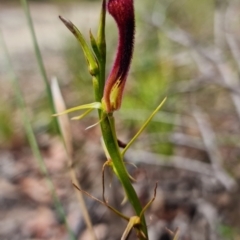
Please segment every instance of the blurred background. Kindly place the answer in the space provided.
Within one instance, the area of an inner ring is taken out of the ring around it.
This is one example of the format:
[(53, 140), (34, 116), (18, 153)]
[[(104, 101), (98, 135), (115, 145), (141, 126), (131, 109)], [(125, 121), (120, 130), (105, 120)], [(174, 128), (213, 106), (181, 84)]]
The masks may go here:
[[(164, 240), (173, 239), (168, 229), (174, 231), (180, 229), (180, 240), (240, 240), (240, 232), (240, 72), (240, 0), (153, 0), (145, 1), (135, 0), (136, 22), (136, 41), (134, 55), (121, 110), (115, 114), (118, 137), (124, 142), (128, 142), (159, 103), (167, 96), (168, 100), (145, 131), (126, 154), (126, 160), (138, 166), (127, 165), (129, 172), (137, 180), (134, 185), (143, 205), (153, 196), (154, 185), (158, 180), (157, 198), (146, 213), (150, 240)], [(6, 62), (6, 57), (1, 45), (0, 50), (0, 239), (9, 240), (38, 239), (70, 239), (63, 221), (59, 216), (45, 180), (45, 176), (41, 172), (28, 142), (21, 117), (21, 113)], [(43, 80), (37, 64), (31, 37), (23, 9), (19, 1), (0, 0), (0, 27), (8, 49), (27, 107), (28, 119), (32, 125), (41, 154), (63, 208), (70, 227), (73, 231), (76, 239), (82, 240), (90, 239), (68, 172), (68, 167), (63, 146), (53, 127), (51, 113)], [(94, 101), (91, 78), (88, 72), (83, 53), (75, 38), (58, 19), (59, 14), (72, 21), (88, 39), (89, 28), (95, 35), (98, 23), (101, 1), (38, 0), (29, 2), (33, 22), (48, 78), (57, 77), (67, 108)], [(85, 130), (89, 126), (97, 122), (97, 115), (94, 113), (80, 121), (71, 121), (73, 140), (73, 151), (74, 166), (82, 188), (101, 200), (102, 190), (102, 166), (106, 160), (100, 142), (101, 133), (98, 126)], [(120, 239), (127, 223), (92, 199), (87, 197), (85, 199), (98, 239)], [(124, 195), (118, 182), (109, 169), (105, 171), (107, 198), (112, 205), (129, 216), (134, 214), (129, 204), (121, 205)], [(107, 16), (106, 36), (107, 40), (107, 74), (111, 68), (117, 44), (117, 29), (112, 18)], [(129, 239), (136, 239), (134, 231)]]

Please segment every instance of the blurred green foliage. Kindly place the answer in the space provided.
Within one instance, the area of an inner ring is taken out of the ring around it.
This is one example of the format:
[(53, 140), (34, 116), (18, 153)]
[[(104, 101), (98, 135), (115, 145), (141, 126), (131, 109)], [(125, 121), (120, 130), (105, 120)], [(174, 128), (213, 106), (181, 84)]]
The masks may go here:
[(196, 39), (203, 41), (207, 41), (213, 37), (213, 27), (214, 15), (213, 17), (215, 6), (215, 0), (204, 0), (200, 1), (186, 0), (181, 0), (177, 1), (173, 1), (169, 8), (168, 15), (168, 19), (177, 24), (187, 31), (191, 33)]
[(236, 230), (232, 227), (227, 225), (221, 224), (218, 226), (218, 230), (220, 234), (220, 235), (226, 239), (230, 240), (234, 240), (236, 238), (234, 238), (236, 235)]
[[(7, 146), (10, 142), (12, 139), (14, 135), (14, 126), (13, 115), (11, 111), (10, 104), (9, 106), (2, 102), (1, 102), (0, 103), (0, 146)], [(1, 100), (0, 98), (0, 102)]]

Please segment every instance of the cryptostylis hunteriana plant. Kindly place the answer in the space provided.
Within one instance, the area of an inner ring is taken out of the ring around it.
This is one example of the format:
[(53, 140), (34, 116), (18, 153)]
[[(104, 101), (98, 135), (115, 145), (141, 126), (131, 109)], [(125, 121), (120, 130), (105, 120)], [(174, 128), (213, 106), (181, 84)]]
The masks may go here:
[[(103, 204), (124, 219), (128, 221), (127, 227), (123, 233), (121, 240), (127, 239), (129, 234), (132, 229), (136, 230), (139, 240), (148, 239), (147, 227), (144, 215), (145, 211), (155, 198), (156, 192), (156, 187), (154, 192), (154, 196), (145, 207), (142, 207), (138, 197), (132, 185), (131, 180), (124, 163), (123, 159), (124, 155), (127, 150), (146, 127), (165, 101), (166, 97), (162, 102), (153, 112), (133, 138), (126, 146), (123, 143), (124, 150), (120, 152), (119, 141), (116, 135), (114, 117), (114, 111), (120, 109), (124, 89), (128, 74), (133, 53), (134, 45), (135, 22), (134, 15), (134, 4), (133, 0), (111, 0), (107, 1), (103, 0), (99, 26), (97, 38), (96, 39), (90, 31), (90, 35), (91, 49), (81, 33), (74, 24), (60, 16), (60, 18), (66, 26), (75, 36), (79, 42), (86, 58), (90, 74), (92, 75), (93, 85), (95, 96), (95, 102), (75, 107), (54, 115), (57, 116), (71, 112), (86, 109), (82, 115), (72, 118), (78, 120), (84, 117), (94, 109), (98, 109), (99, 119), (98, 123), (101, 127), (103, 147), (108, 162), (104, 166), (110, 166), (119, 180), (124, 190), (126, 197), (133, 208), (136, 215), (131, 217), (127, 217), (112, 207), (106, 202), (103, 193), (103, 201), (96, 200)], [(105, 32), (105, 21), (106, 9), (110, 13), (116, 22), (119, 34), (117, 51), (114, 63), (106, 82), (105, 80), (106, 51)], [(89, 194), (80, 189), (78, 189), (88, 195)]]

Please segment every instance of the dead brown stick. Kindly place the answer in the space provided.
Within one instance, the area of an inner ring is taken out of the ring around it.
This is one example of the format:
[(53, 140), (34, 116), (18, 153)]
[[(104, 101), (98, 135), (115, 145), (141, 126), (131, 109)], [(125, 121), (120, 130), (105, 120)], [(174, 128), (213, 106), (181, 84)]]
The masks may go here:
[(230, 191), (234, 190), (237, 186), (237, 184), (235, 180), (227, 174), (223, 167), (223, 162), (222, 157), (220, 153), (216, 144), (216, 137), (210, 125), (210, 123), (206, 114), (204, 114), (201, 110), (194, 106), (194, 110), (193, 115), (195, 118), (202, 136), (210, 161), (216, 177), (226, 188), (226, 189)]
[(210, 164), (200, 162), (200, 161), (192, 159), (190, 159), (178, 156), (167, 156), (141, 150), (129, 150), (126, 154), (127, 158), (131, 159), (132, 162), (137, 163), (143, 163), (153, 165), (158, 165), (166, 167), (172, 167), (181, 169), (193, 172), (202, 175), (212, 176), (212, 168)]

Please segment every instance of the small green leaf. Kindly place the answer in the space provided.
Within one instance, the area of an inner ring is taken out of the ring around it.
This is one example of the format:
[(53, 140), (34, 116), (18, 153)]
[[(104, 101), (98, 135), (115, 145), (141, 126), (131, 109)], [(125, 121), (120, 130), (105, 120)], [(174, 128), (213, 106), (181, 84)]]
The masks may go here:
[(105, 70), (106, 64), (106, 47), (105, 30), (106, 12), (106, 0), (102, 0), (102, 6), (101, 13), (99, 21), (98, 31), (96, 39), (100, 55), (99, 62), (99, 72), (100, 70), (99, 79), (99, 93), (100, 97), (98, 100), (99, 102), (99, 99), (102, 99), (105, 83), (105, 74), (106, 68)]
[(88, 110), (84, 112), (84, 113), (79, 116), (71, 118), (71, 120), (80, 120), (90, 113), (90, 112), (94, 110), (92, 109), (88, 109)]
[(90, 37), (91, 45), (94, 52), (99, 62), (100, 58), (101, 60), (101, 55), (97, 44), (96, 40), (91, 31), (91, 29), (89, 33)]
[(83, 50), (85, 56), (88, 63), (89, 71), (91, 75), (95, 76), (98, 74), (99, 70), (98, 64), (96, 59), (92, 51), (88, 45), (82, 34), (78, 29), (72, 22), (67, 20), (60, 16), (59, 17), (60, 19), (65, 25), (75, 36), (79, 42)]
[(102, 119), (99, 120), (99, 121), (92, 125), (91, 125), (84, 130), (87, 130), (96, 126), (101, 123)]
[(98, 33), (97, 40), (99, 48), (103, 51), (100, 52), (105, 53), (106, 49), (105, 33), (105, 29), (106, 13), (106, 0), (103, 0), (102, 3), (102, 8), (100, 18), (98, 30)]
[(81, 105), (76, 107), (74, 107), (60, 113), (58, 113), (51, 116), (58, 116), (72, 112), (84, 109), (100, 109), (102, 108), (102, 104), (99, 102), (93, 102), (93, 103)]
[(165, 102), (167, 98), (165, 97), (163, 100), (153, 112), (149, 117), (144, 123), (137, 133), (136, 134), (127, 145), (124, 149), (121, 154), (122, 154), (123, 157), (124, 155), (128, 149), (138, 137), (148, 125), (157, 112), (158, 112)]

